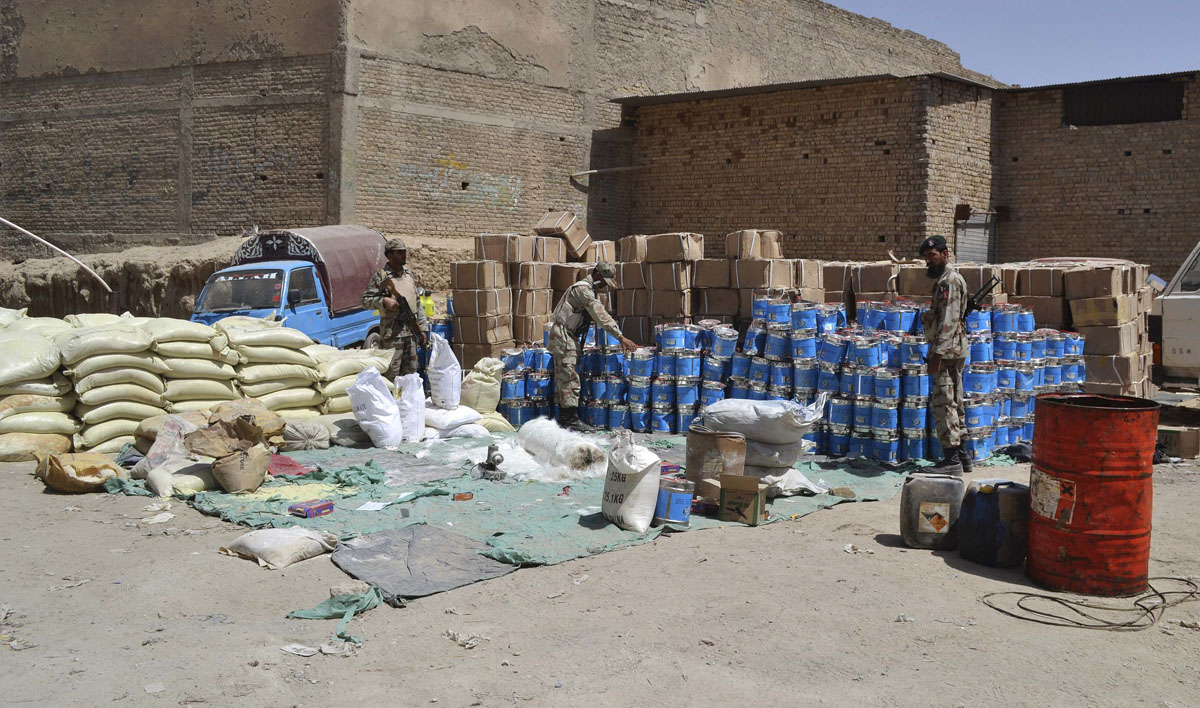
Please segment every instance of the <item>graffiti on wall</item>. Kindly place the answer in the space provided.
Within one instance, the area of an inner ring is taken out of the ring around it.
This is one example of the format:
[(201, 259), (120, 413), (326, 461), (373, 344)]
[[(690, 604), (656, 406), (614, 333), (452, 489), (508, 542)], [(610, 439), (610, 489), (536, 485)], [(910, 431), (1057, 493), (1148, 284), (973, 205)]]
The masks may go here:
[(384, 184), (365, 186), (360, 174), (360, 191), (383, 196), (398, 196), (415, 192), (426, 199), (456, 208), (475, 206), (514, 212), (518, 208), (522, 190), (522, 179), (515, 175), (498, 175), (470, 169), (466, 163), (457, 160), (452, 155), (434, 160), (432, 164), (412, 164), (400, 161), (385, 167), (383, 173), (391, 176)]

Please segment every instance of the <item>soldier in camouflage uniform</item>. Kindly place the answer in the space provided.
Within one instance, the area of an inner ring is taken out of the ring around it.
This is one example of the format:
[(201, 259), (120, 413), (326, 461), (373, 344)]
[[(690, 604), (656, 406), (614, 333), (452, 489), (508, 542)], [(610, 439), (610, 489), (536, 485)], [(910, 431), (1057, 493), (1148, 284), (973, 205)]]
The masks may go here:
[(614, 288), (615, 268), (611, 263), (598, 263), (592, 273), (592, 280), (583, 280), (575, 283), (566, 290), (553, 312), (548, 344), (554, 358), (556, 398), (559, 405), (559, 421), (561, 425), (579, 431), (585, 431), (593, 429), (578, 418), (578, 405), (580, 380), (576, 367), (586, 330), (593, 323), (618, 339), (625, 351), (632, 351), (637, 345), (622, 335), (620, 329), (594, 293), (597, 289)]
[[(360, 301), (364, 308), (379, 311), (381, 316), (381, 349), (395, 349), (389, 368), (384, 375), (390, 382), (399, 376), (418, 372), (418, 346), (425, 346), (424, 332), (414, 333), (410, 324), (415, 321), (422, 331), (427, 323), (424, 311), (419, 305), (414, 275), (406, 266), (407, 249), (403, 239), (394, 238), (387, 241), (384, 249), (388, 263), (371, 278)], [(407, 295), (402, 299), (387, 283), (394, 278), (400, 292)]]
[(931, 307), (923, 316), (922, 323), (929, 346), (928, 367), (932, 379), (930, 407), (945, 456), (934, 468), (940, 473), (959, 474), (969, 470), (971, 463), (963, 442), (966, 433), (963, 397), (963, 373), (968, 347), (965, 318), (968, 296), (964, 279), (957, 271), (947, 267), (950, 259), (946, 238), (933, 235), (922, 242), (919, 251), (927, 264), (927, 274), (936, 280), (933, 290)]

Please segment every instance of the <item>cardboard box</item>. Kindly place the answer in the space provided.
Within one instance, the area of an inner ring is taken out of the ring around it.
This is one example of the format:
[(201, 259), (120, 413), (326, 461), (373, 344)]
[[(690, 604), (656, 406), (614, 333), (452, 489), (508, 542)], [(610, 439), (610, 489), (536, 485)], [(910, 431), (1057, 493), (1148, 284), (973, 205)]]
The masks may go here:
[(617, 263), (617, 244), (613, 241), (594, 241), (588, 251), (589, 257), (583, 259), (590, 262), (604, 262)]
[(471, 370), (480, 359), (490, 357), (498, 358), (502, 350), (514, 347), (515, 343), (512, 339), (488, 344), (469, 344), (457, 342), (452, 345), (456, 356), (464, 372)]
[(1123, 383), (1112, 383), (1089, 381), (1083, 383), (1082, 390), (1086, 393), (1106, 395), (1116, 395), (1146, 398), (1152, 397), (1157, 389), (1148, 379), (1144, 378), (1135, 382)]
[(793, 263), (789, 260), (776, 259), (774, 260), (740, 260), (730, 261), (730, 280), (733, 287), (741, 289), (752, 288), (768, 288), (772, 287), (789, 288), (793, 286)]
[(646, 286), (649, 290), (659, 291), (676, 290), (687, 290), (691, 288), (693, 283), (693, 270), (691, 262), (680, 262), (664, 263), (656, 262), (642, 264), (643, 274)]
[(647, 236), (647, 251), (646, 260), (650, 262), (665, 262), (701, 260), (704, 256), (704, 250), (703, 235), (695, 233), (669, 233)]
[(935, 281), (927, 275), (925, 266), (905, 264), (899, 267), (897, 278), (897, 293), (907, 296), (922, 295), (927, 296), (931, 294)]
[(507, 288), (494, 289), (456, 290), (452, 294), (454, 314), (458, 317), (491, 317), (511, 314), (513, 305), (512, 292)]
[(1016, 271), (1015, 290), (1009, 291), (1024, 296), (1065, 297), (1065, 274), (1070, 270), (1077, 270), (1077, 266), (1039, 266), (1029, 265)]
[(546, 263), (565, 263), (567, 260), (567, 253), (566, 242), (560, 238), (555, 236), (535, 236), (535, 243), (534, 256), (536, 260)]
[(490, 260), (514, 263), (534, 260), (535, 250), (534, 237), (512, 233), (508, 234), (481, 234), (475, 238), (475, 260)]
[(690, 317), (692, 310), (691, 290), (672, 291), (664, 290), (662, 291), (648, 291), (650, 303), (649, 312), (652, 317), (662, 317), (673, 318)]
[(538, 315), (534, 316), (513, 316), (513, 334), (516, 341), (529, 344), (541, 344), (544, 340), (545, 327), (551, 320), (550, 315)]
[(504, 288), (509, 286), (506, 265), (500, 262), (492, 260), (474, 260), (470, 261), (459, 261), (451, 263), (451, 289), (481, 289)]
[(516, 283), (516, 287), (523, 290), (542, 290), (551, 288), (551, 277), (553, 265), (549, 263), (528, 262), (518, 264), (519, 274)]
[(823, 265), (822, 261), (811, 259), (793, 259), (794, 286), (798, 288), (809, 288), (824, 289)]
[(546, 289), (538, 290), (518, 290), (515, 296), (515, 314), (525, 317), (550, 314), (553, 307), (553, 295), (551, 290)]
[(1142, 288), (1137, 291), (1137, 308), (1139, 312), (1149, 312), (1153, 306), (1154, 290), (1148, 286)]
[[(691, 480), (695, 482), (694, 495), (703, 499), (709, 500), (719, 505), (721, 487), (719, 478), (713, 477), (702, 477)], [(692, 479), (692, 470), (688, 468), (687, 473), (688, 479)], [(703, 474), (703, 471), (698, 474)]]
[(725, 238), (725, 250), (727, 259), (778, 259), (783, 257), (779, 242), (782, 235), (780, 231), (772, 230), (749, 229), (727, 234)]
[(823, 264), (823, 280), (827, 298), (832, 293), (838, 293), (840, 302), (840, 295), (849, 285), (855, 264), (847, 261), (834, 261)]
[(1084, 337), (1084, 353), (1095, 355), (1116, 355), (1128, 353), (1137, 350), (1140, 342), (1139, 329), (1136, 323), (1131, 322), (1122, 325), (1107, 327), (1077, 327), (1078, 332)]
[(1144, 378), (1145, 373), (1145, 364), (1144, 355), (1136, 353), (1128, 353), (1120, 355), (1084, 355), (1083, 359), (1086, 367), (1086, 381), (1091, 382), (1109, 384), (1133, 384)]
[(536, 234), (546, 236), (557, 236), (565, 242), (568, 253), (571, 257), (579, 258), (584, 255), (591, 244), (592, 240), (582, 222), (573, 212), (567, 211), (560, 212), (550, 212), (543, 216), (534, 230)]
[(998, 266), (998, 276), (1001, 279), (1004, 292), (1011, 294), (1018, 294), (1017, 282), (1019, 278), (1019, 274), (1022, 269), (1018, 264), (1007, 264)]
[(469, 317), (455, 316), (454, 321), (454, 335), (455, 341), (467, 344), (492, 344), (513, 339), (511, 314), (494, 317)]
[(1158, 441), (1164, 448), (1168, 456), (1187, 459), (1194, 459), (1200, 456), (1200, 428), (1194, 427), (1170, 426), (1159, 426), (1158, 431)]
[(641, 262), (645, 260), (647, 255), (647, 236), (643, 235), (630, 235), (617, 240), (618, 257), (621, 262)]
[(563, 291), (571, 285), (586, 278), (591, 271), (593, 266), (589, 264), (553, 264), (551, 270), (551, 288), (557, 291)]
[(1109, 326), (1119, 325), (1133, 320), (1138, 314), (1138, 301), (1136, 295), (1120, 295), (1069, 300), (1072, 320), (1076, 327)]
[(1027, 308), (1033, 312), (1037, 327), (1044, 327), (1062, 329), (1071, 325), (1071, 312), (1065, 299), (1052, 297), (1018, 296), (1009, 296), (1009, 302)]
[(639, 290), (621, 290), (616, 293), (615, 314), (620, 317), (631, 316), (646, 316), (650, 310), (650, 292), (640, 288)]
[(887, 262), (859, 264), (851, 272), (850, 285), (856, 293), (896, 291), (895, 279), (898, 274), (899, 268), (898, 264)]
[(694, 284), (696, 288), (730, 288), (730, 265), (727, 260), (719, 259), (703, 259), (695, 261)]
[(720, 479), (719, 520), (737, 522), (753, 526), (757, 526), (766, 520), (768, 512), (766, 507), (767, 497), (766, 492), (768, 485), (761, 483), (757, 477), (741, 475), (721, 474)]
[(1134, 284), (1136, 270), (1127, 266), (1093, 266), (1085, 265), (1064, 275), (1064, 294), (1069, 299), (1084, 299), (1123, 295), (1135, 292), (1141, 284)]
[(825, 290), (820, 288), (799, 288), (797, 292), (801, 300), (814, 303), (823, 303), (825, 296)]
[(723, 316), (734, 317), (738, 315), (741, 305), (741, 298), (739, 290), (710, 288), (695, 291), (695, 312), (702, 316)]
[[(998, 276), (998, 267), (987, 264), (965, 264), (956, 266), (956, 269), (965, 280), (968, 296), (978, 292), (990, 278)], [(1003, 281), (996, 285), (992, 292), (1003, 292)]]
[(643, 264), (639, 262), (625, 262), (616, 265), (618, 288), (625, 290), (642, 289), (646, 288), (646, 280), (643, 273)]
[(650, 318), (645, 316), (630, 316), (620, 318), (618, 323), (624, 336), (630, 339), (640, 345), (652, 345), (654, 337)]

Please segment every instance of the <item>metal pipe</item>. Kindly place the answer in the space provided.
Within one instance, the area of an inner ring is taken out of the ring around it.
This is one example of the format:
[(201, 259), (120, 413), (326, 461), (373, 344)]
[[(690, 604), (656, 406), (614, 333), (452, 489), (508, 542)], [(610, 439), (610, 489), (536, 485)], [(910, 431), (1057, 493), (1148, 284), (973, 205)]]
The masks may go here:
[(110, 294), (114, 292), (104, 279), (88, 266), (78, 259), (55, 245), (12, 222), (0, 216), (0, 223), (24, 234), (32, 238), (61, 255), (73, 261), (98, 280), (105, 289)]
[(571, 174), (569, 177), (573, 180), (583, 176), (598, 174), (604, 174), (608, 173), (629, 171), (642, 169), (642, 166), (621, 166), (615, 167), (593, 169)]

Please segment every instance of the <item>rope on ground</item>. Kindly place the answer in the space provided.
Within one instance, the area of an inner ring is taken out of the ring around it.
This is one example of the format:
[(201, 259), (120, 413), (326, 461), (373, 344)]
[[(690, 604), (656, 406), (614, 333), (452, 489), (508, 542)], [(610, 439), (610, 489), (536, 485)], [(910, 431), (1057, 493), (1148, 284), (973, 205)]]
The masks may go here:
[[(980, 601), (1001, 613), (1015, 618), (1052, 626), (1113, 631), (1140, 631), (1151, 628), (1158, 624), (1167, 609), (1189, 601), (1200, 600), (1200, 585), (1188, 578), (1162, 576), (1149, 578), (1148, 592), (1131, 599), (1132, 606), (1118, 606), (1083, 600), (1070, 599), (1044, 594), (1009, 591), (990, 593), (981, 597)], [(1160, 590), (1154, 586), (1155, 581), (1182, 584), (1186, 588), (1177, 590)], [(1123, 621), (1098, 616), (1090, 611), (1115, 613), (1117, 618), (1130, 617)], [(1013, 609), (1001, 605), (1000, 598), (1015, 598)]]

